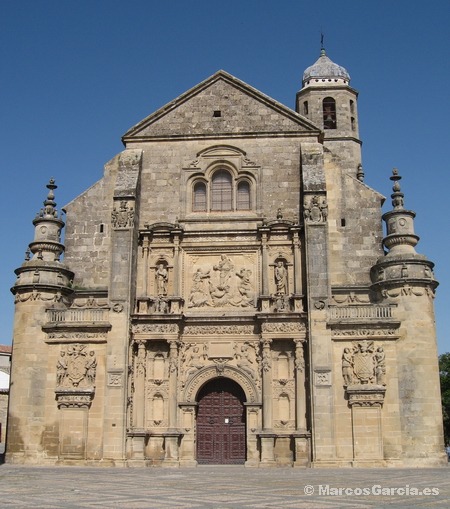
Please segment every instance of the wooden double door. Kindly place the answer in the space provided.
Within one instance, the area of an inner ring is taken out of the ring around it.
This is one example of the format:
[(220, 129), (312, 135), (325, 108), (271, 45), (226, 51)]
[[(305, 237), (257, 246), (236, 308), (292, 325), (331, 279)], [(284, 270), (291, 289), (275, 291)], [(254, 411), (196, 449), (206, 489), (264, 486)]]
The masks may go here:
[(197, 463), (202, 464), (244, 464), (246, 457), (246, 429), (244, 401), (245, 395), (241, 387), (235, 382), (226, 378), (218, 378), (206, 384), (201, 390), (198, 397), (197, 428)]

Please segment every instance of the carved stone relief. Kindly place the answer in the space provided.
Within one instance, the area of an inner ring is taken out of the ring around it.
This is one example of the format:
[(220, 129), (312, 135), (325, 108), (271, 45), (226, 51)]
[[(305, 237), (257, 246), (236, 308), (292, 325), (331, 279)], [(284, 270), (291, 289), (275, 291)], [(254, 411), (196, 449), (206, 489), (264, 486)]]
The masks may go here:
[(328, 207), (326, 199), (324, 196), (314, 195), (313, 197), (305, 196), (304, 201), (303, 210), (305, 222), (326, 222), (328, 214)]
[(317, 386), (331, 386), (331, 372), (332, 371), (323, 369), (318, 369), (314, 371), (314, 384)]
[(60, 351), (60, 357), (58, 360), (56, 368), (57, 378), (56, 376), (57, 387), (64, 388), (95, 387), (95, 381), (97, 365), (97, 359), (93, 350), (87, 351), (87, 345), (78, 343), (67, 346)]
[(262, 324), (262, 332), (267, 333), (296, 333), (306, 331), (306, 327), (303, 323), (295, 322), (268, 322)]
[(118, 209), (116, 205), (115, 205), (111, 214), (111, 220), (113, 228), (125, 228), (132, 227), (134, 223), (134, 208), (130, 201), (130, 203), (125, 200), (121, 200)]
[(376, 348), (373, 341), (362, 340), (353, 344), (352, 348), (347, 347), (343, 349), (342, 360), (342, 373), (344, 381), (344, 385), (348, 387), (355, 384), (368, 385), (373, 385), (386, 386), (386, 369), (384, 348), (380, 346)]
[[(240, 256), (232, 260), (228, 255), (222, 254), (218, 261), (207, 260), (199, 267), (193, 269), (193, 274), (187, 301), (188, 308), (198, 308), (209, 307), (213, 308), (224, 307), (255, 307), (255, 278), (252, 269), (248, 266), (249, 262), (248, 257)], [(243, 266), (238, 266), (238, 259), (240, 264), (246, 264)]]
[(348, 329), (341, 328), (337, 329), (333, 329), (333, 338), (341, 340), (346, 339), (352, 339), (359, 338), (363, 339), (368, 337), (391, 338), (393, 339), (397, 337), (398, 333), (397, 329), (393, 328), (383, 329), (385, 328), (375, 329), (364, 328)]
[(162, 333), (160, 334), (168, 333), (173, 334), (178, 332), (178, 324), (137, 324), (132, 326), (132, 333)]
[(55, 391), (58, 408), (89, 408), (94, 396), (95, 388), (95, 382), (97, 367), (97, 361), (94, 350), (88, 350), (87, 345), (78, 343), (69, 345), (61, 349), (59, 358), (56, 365), (56, 387)]
[(214, 335), (239, 334), (237, 335), (254, 334), (254, 325), (189, 325), (184, 328), (184, 335)]

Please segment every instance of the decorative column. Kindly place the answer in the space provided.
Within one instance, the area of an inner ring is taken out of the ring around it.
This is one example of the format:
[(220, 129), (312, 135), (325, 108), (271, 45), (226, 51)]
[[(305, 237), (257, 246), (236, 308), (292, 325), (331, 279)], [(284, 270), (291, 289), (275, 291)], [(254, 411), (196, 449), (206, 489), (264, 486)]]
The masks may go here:
[(180, 280), (181, 276), (180, 263), (180, 236), (182, 232), (181, 228), (177, 228), (173, 230), (172, 229), (171, 233), (173, 237), (174, 251), (173, 272), (173, 297), (170, 298), (171, 306), (170, 312), (176, 314), (181, 313), (182, 300), (180, 296)]
[(162, 466), (174, 466), (178, 465), (178, 452), (179, 438), (180, 434), (177, 429), (177, 411), (178, 407), (177, 402), (177, 390), (178, 368), (178, 341), (174, 340), (169, 340), (169, 397), (168, 420), (169, 427), (168, 432), (164, 433), (165, 439), (165, 458)]
[(271, 350), (270, 346), (273, 341), (270, 339), (262, 339), (262, 390), (263, 412), (263, 430), (260, 435), (261, 443), (261, 466), (272, 466), (275, 464), (274, 453), (274, 440), (276, 435), (274, 434), (272, 429), (273, 423), (273, 401), (272, 378), (272, 367)]
[(300, 226), (293, 226), (291, 230), (293, 237), (292, 241), (293, 245), (294, 257), (294, 311), (299, 312), (304, 312), (303, 306), (302, 283), (302, 274), (301, 253), (300, 246), (301, 248), (301, 243), (299, 234), (300, 230)]
[(310, 434), (307, 429), (306, 416), (306, 398), (305, 375), (304, 339), (293, 339), (296, 346), (295, 353), (296, 396), (296, 431), (294, 435), (295, 447), (295, 451), (294, 466), (298, 466), (302, 467), (309, 466), (310, 462)]
[(295, 339), (294, 341), (296, 346), (295, 355), (296, 388), (296, 394), (297, 398), (296, 403), (296, 428), (298, 431), (302, 431), (306, 430), (306, 401), (305, 378), (305, 365), (303, 344), (304, 340), (300, 339)]
[(260, 297), (260, 301), (261, 311), (270, 311), (270, 297), (269, 293), (268, 272), (268, 248), (267, 244), (268, 240), (268, 234), (270, 230), (268, 227), (264, 226), (259, 229), (261, 236), (261, 245), (262, 267), (261, 279), (262, 281), (262, 294)]
[(179, 238), (181, 230), (172, 230), (173, 237), (174, 249), (174, 264), (173, 262), (174, 270), (174, 275), (173, 292), (175, 296), (179, 296), (180, 278), (179, 258), (180, 246), (180, 240)]
[(132, 383), (133, 389), (132, 393), (133, 402), (131, 418), (131, 428), (128, 434), (129, 438), (128, 449), (129, 447), (128, 458), (129, 464), (143, 466), (145, 441), (145, 391), (146, 367), (147, 358), (146, 343), (143, 341), (136, 341), (133, 350), (133, 374)]
[(143, 238), (142, 245), (142, 249), (144, 261), (142, 262), (144, 263), (143, 268), (143, 294), (146, 298), (148, 295), (148, 265), (150, 246), (150, 241), (148, 237), (147, 236)]
[(135, 428), (144, 428), (145, 391), (146, 361), (146, 346), (144, 341), (137, 341), (137, 350), (135, 359), (134, 376), (134, 392), (133, 415), (133, 424)]

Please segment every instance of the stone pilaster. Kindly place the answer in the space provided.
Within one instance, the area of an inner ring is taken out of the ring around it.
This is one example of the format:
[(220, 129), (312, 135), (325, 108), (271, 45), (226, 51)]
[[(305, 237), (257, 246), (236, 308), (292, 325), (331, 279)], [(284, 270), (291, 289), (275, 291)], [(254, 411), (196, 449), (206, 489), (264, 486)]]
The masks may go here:
[(312, 426), (313, 462), (320, 462), (334, 461), (336, 454), (334, 412), (334, 400), (332, 382), (332, 346), (330, 330), (327, 326), (327, 308), (330, 294), (328, 252), (328, 230), (327, 225), (328, 211), (322, 147), (315, 144), (304, 144), (302, 158), (303, 182), (304, 187), (303, 204), (303, 212), (305, 228), (305, 243), (307, 294), (309, 332), (310, 371), (312, 406)]
[(125, 150), (119, 157), (113, 200), (111, 218), (111, 261), (109, 285), (109, 297), (112, 308), (110, 319), (112, 327), (106, 350), (106, 365), (107, 375), (121, 373), (120, 383), (114, 385), (106, 384), (104, 401), (104, 442), (103, 451), (104, 459), (120, 465), (125, 459), (126, 415), (127, 402), (125, 381), (128, 368), (128, 357), (130, 318), (135, 299), (136, 282), (134, 276), (136, 269), (136, 255), (138, 251), (139, 195), (141, 160), (142, 150)]

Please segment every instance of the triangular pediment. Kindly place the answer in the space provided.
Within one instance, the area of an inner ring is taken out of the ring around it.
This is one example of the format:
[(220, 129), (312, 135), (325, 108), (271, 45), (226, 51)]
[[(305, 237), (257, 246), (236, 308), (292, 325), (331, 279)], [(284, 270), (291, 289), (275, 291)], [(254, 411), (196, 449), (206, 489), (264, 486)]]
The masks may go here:
[(124, 143), (157, 138), (206, 138), (225, 136), (268, 135), (276, 133), (303, 133), (317, 137), (321, 132), (314, 124), (294, 111), (269, 97), (224, 71), (219, 71), (212, 76), (147, 117), (129, 130), (123, 137)]

